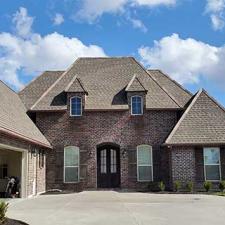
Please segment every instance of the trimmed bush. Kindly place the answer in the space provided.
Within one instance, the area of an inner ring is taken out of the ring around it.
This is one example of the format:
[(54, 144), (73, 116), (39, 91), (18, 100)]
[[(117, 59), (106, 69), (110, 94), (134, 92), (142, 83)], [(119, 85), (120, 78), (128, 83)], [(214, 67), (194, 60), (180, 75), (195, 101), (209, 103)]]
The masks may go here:
[(159, 187), (160, 191), (163, 191), (161, 192), (165, 191), (165, 185), (163, 181), (162, 181), (160, 182), (159, 183)]
[(180, 189), (181, 187), (181, 185), (180, 181), (175, 181), (174, 184), (174, 188), (177, 193)]
[(205, 181), (203, 187), (204, 185), (204, 189), (207, 191), (205, 192), (209, 192), (209, 191), (212, 187), (212, 182), (208, 181)]
[(148, 186), (148, 190), (152, 192), (159, 192), (160, 191), (159, 187), (159, 183), (157, 182), (149, 182)]
[(192, 181), (191, 181), (187, 183), (187, 189), (189, 192), (193, 192), (193, 186), (194, 186)]
[(224, 192), (225, 188), (225, 180), (221, 181), (220, 180), (219, 187), (220, 191), (223, 192)]
[(8, 203), (2, 202), (0, 202), (0, 224), (4, 223), (4, 222), (6, 218), (6, 214), (8, 207)]

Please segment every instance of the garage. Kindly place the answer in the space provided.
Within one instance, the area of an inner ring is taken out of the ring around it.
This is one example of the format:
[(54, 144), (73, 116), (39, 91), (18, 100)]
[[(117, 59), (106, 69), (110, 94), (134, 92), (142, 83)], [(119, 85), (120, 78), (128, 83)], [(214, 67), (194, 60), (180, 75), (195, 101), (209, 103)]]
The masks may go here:
[(6, 85), (0, 81), (0, 155), (0, 198), (21, 198), (30, 197), (46, 191), (46, 186), (45, 177), (46, 169), (45, 164), (46, 152), (52, 149), (52, 148), (48, 141), (35, 125), (35, 124), (26, 113), (26, 109), (19, 97), (18, 94), (13, 91)]
[(26, 181), (27, 173), (26, 175), (27, 161), (27, 152), (25, 151), (19, 150), (15, 150), (3, 148), (1, 148), (0, 151), (0, 193), (2, 198), (7, 197), (9, 196), (9, 192), (7, 195), (7, 185), (10, 180), (10, 178), (15, 178), (16, 182), (16, 193), (15, 197), (26, 197)]

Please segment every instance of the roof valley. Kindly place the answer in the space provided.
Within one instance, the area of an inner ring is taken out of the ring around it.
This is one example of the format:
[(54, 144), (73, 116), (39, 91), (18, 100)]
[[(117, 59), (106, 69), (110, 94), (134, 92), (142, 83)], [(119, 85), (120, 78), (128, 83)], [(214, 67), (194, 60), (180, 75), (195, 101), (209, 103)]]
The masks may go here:
[(37, 104), (47, 95), (52, 88), (54, 88), (54, 87), (67, 73), (79, 59), (79, 58), (63, 73), (49, 88), (48, 88), (36, 102), (32, 105), (31, 110), (34, 109)]
[(156, 79), (152, 77), (150, 73), (147, 71), (147, 72), (149, 75), (157, 84), (163, 91), (164, 89), (164, 91), (177, 105), (182, 108), (182, 107), (176, 100), (172, 94), (168, 94), (170, 93), (165, 89), (167, 88), (165, 88), (161, 85), (160, 85)]

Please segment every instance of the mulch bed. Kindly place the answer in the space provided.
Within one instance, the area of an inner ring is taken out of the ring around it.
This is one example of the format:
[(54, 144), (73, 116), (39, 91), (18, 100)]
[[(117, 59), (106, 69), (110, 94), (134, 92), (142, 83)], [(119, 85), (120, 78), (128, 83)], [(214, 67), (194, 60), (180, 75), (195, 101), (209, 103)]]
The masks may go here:
[(6, 221), (1, 225), (30, 225), (26, 223), (21, 221), (10, 219), (7, 218)]

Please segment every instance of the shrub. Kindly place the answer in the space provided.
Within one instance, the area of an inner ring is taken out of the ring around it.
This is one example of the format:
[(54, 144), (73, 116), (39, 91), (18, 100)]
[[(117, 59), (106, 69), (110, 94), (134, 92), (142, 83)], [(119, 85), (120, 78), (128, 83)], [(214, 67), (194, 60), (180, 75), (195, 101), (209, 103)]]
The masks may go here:
[(1, 224), (5, 221), (6, 217), (6, 215), (5, 217), (8, 207), (8, 203), (2, 202), (0, 202), (0, 224)]
[(187, 188), (189, 192), (193, 192), (193, 182), (191, 181), (187, 183)]
[(219, 188), (221, 192), (224, 192), (225, 188), (225, 179), (223, 182), (222, 180), (219, 184)]
[(178, 192), (181, 187), (181, 185), (180, 181), (175, 181), (174, 186), (176, 192)]
[(160, 182), (159, 183), (159, 187), (160, 191), (163, 191), (161, 192), (165, 191), (165, 185), (163, 181), (162, 181)]
[(156, 192), (160, 191), (159, 184), (158, 182), (150, 182), (149, 181), (148, 188), (151, 192)]
[(203, 187), (204, 185), (204, 189), (205, 187), (206, 192), (210, 192), (209, 191), (212, 187), (212, 183), (209, 181), (205, 181)]

